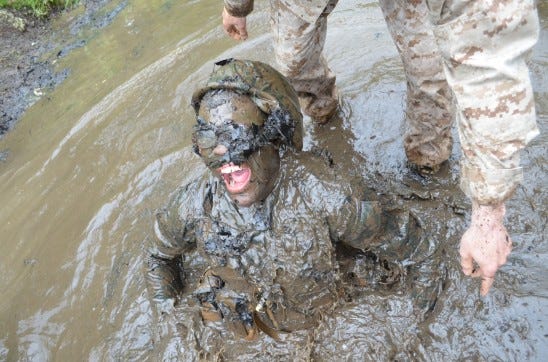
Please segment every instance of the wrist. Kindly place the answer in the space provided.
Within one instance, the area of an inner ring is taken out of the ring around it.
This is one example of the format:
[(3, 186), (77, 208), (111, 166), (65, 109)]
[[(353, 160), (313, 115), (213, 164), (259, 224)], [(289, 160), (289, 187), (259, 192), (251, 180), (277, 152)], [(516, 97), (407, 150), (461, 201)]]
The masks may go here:
[(253, 9), (253, 4), (251, 1), (251, 6), (244, 7), (240, 9), (235, 8), (231, 7), (227, 7), (226, 4), (223, 8), (223, 12), (232, 17), (239, 18), (246, 18)]
[(473, 200), (472, 207), (472, 213), (471, 222), (472, 226), (484, 228), (491, 226), (497, 226), (502, 224), (505, 214), (505, 207), (504, 203), (495, 204), (491, 205), (481, 205)]

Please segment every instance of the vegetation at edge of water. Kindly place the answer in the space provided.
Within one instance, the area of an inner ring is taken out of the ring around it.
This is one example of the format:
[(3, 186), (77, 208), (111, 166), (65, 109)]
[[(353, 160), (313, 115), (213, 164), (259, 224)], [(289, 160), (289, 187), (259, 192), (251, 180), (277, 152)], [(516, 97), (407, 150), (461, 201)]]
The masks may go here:
[(0, 8), (10, 8), (19, 10), (22, 9), (30, 9), (35, 17), (44, 17), (48, 15), (53, 9), (63, 9), (71, 7), (77, 4), (80, 0), (0, 0)]

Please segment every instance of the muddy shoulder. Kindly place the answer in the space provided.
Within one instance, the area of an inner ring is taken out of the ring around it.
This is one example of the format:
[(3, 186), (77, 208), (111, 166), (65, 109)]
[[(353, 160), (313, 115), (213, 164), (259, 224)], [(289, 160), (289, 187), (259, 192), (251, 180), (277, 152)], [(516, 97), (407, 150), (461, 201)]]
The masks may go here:
[[(58, 59), (67, 55), (73, 50), (85, 45), (88, 41), (82, 34), (84, 29), (98, 29), (107, 26), (120, 11), (125, 2), (117, 2), (120, 6), (111, 6), (114, 1), (108, 0), (82, 0), (78, 5), (71, 9), (60, 11), (55, 11), (46, 18), (40, 19), (33, 16), (27, 11), (19, 11), (0, 8), (0, 139), (8, 132), (14, 128), (27, 109), (70, 76), (71, 69), (55, 69), (54, 64)], [(56, 29), (53, 24), (61, 17), (66, 17), (65, 29)]]

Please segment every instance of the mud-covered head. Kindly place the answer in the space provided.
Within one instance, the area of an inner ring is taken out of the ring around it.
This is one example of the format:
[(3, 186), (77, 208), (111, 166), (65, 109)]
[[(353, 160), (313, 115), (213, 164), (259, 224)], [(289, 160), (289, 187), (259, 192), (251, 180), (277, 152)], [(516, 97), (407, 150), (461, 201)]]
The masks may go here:
[(218, 63), (205, 87), (195, 92), (192, 101), (197, 120), (192, 137), (194, 149), (211, 171), (223, 180), (227, 191), (234, 202), (242, 206), (249, 206), (255, 202), (264, 200), (274, 189), (280, 166), (280, 149), (288, 147), (298, 150), (302, 149), (302, 118), (297, 97), (293, 89), (282, 75), (268, 65), (258, 62), (229, 59)]
[(193, 132), (193, 142), (195, 151), (212, 171), (222, 179), (231, 198), (240, 205), (249, 206), (255, 202), (264, 200), (273, 190), (280, 166), (280, 149), (288, 147), (298, 150), (302, 149), (302, 119), (296, 94), (284, 77), (268, 65), (258, 62), (235, 60), (231, 59), (215, 64), (219, 67), (213, 72), (206, 86), (194, 93), (192, 103), (198, 119)]
[[(220, 164), (228, 162), (240, 164), (255, 151), (266, 144), (272, 144), (278, 148), (283, 147), (290, 147), (298, 150), (302, 149), (302, 115), (300, 111), (297, 95), (285, 77), (268, 65), (257, 61), (229, 59), (215, 63), (216, 67), (205, 86), (195, 92), (192, 98), (192, 104), (195, 110), (197, 118), (197, 123), (194, 128), (193, 139), (194, 147), (196, 152), (201, 148), (211, 147), (215, 144), (222, 144), (228, 149), (222, 160), (208, 160)], [(241, 105), (233, 104), (233, 107), (250, 110), (248, 114), (242, 113), (240, 119), (225, 119), (221, 122), (214, 114), (209, 120), (203, 116), (220, 102), (227, 102), (222, 98), (226, 91), (230, 91), (231, 96)], [(258, 114), (249, 104), (254, 104), (259, 112)], [(248, 98), (250, 102), (245, 103), (244, 98)], [(234, 94), (240, 95), (239, 100)]]

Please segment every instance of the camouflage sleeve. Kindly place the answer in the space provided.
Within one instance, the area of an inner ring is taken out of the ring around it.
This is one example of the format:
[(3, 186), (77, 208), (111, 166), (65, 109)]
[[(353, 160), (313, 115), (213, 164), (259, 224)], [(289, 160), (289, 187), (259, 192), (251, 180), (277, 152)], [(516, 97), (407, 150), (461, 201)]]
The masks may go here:
[(224, 0), (224, 6), (227, 12), (231, 15), (237, 17), (245, 17), (251, 13), (253, 9), (254, 1), (252, 0)]
[(195, 213), (188, 208), (194, 204), (189, 200), (193, 197), (198, 198), (196, 192), (187, 186), (175, 197), (171, 201), (167, 208), (158, 212), (154, 224), (154, 236), (150, 241), (146, 251), (145, 259), (146, 277), (147, 283), (155, 302), (162, 302), (170, 299), (174, 299), (182, 287), (182, 255), (195, 247), (194, 218)]
[(445, 64), (445, 72), (456, 99), (458, 129), (463, 153), (461, 187), (469, 197), (481, 204), (497, 204), (508, 198), (522, 178), (519, 155), (520, 150), (539, 133), (536, 125), (534, 99), (525, 58), (537, 40), (539, 31), (538, 17), (533, 0), (512, 0), (501, 2), (454, 0), (443, 6), (432, 6), (446, 2), (439, 0), (430, 0), (431, 9), (441, 9), (434, 30)]

